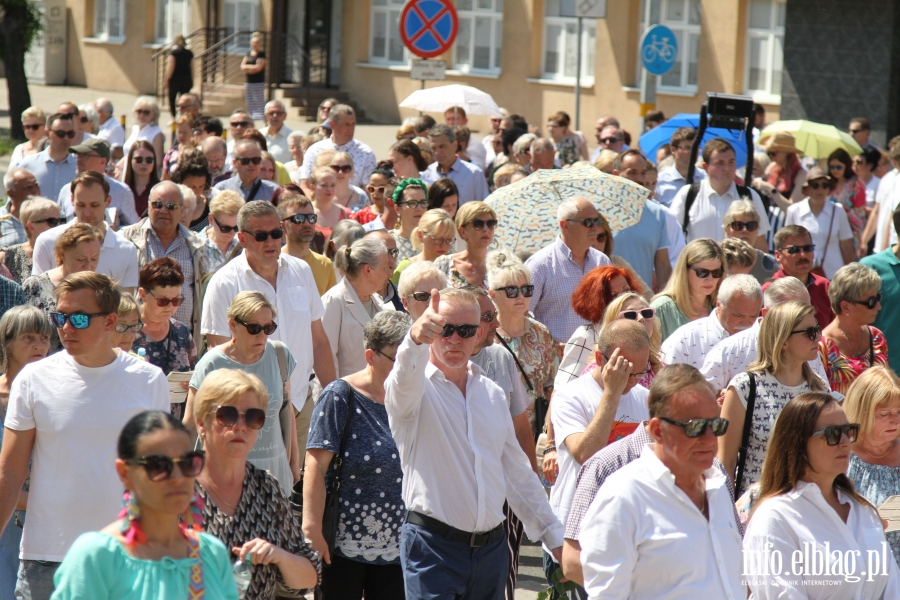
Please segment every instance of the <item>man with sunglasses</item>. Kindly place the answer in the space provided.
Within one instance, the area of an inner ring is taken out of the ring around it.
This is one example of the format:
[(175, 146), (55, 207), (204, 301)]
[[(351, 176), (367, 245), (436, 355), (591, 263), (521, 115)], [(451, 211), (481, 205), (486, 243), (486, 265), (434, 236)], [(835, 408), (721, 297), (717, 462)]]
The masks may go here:
[(395, 365), (385, 384), (385, 406), (402, 461), (404, 477), (403, 498), (407, 512), (401, 532), (401, 559), (408, 600), (429, 596), (503, 599), (509, 565), (509, 556), (503, 526), (505, 501), (520, 518), (530, 538), (543, 540), (559, 560), (563, 529), (549, 508), (544, 491), (517, 442), (505, 393), (468, 360), (475, 348), (481, 320), (478, 302), (468, 289), (447, 289), (440, 292), (433, 290), (427, 308), (398, 347)]
[(72, 145), (77, 134), (72, 118), (56, 112), (48, 118), (45, 134), (48, 140), (47, 148), (36, 154), (27, 156), (19, 165), (33, 174), (44, 196), (53, 199), (58, 198), (61, 189), (76, 177), (76, 162), (75, 157), (70, 155), (69, 149)]
[(476, 200), (480, 201), (485, 199), (489, 193), (484, 172), (475, 164), (461, 160), (456, 153), (456, 137), (452, 128), (447, 125), (440, 124), (435, 126), (430, 130), (428, 135), (435, 161), (422, 174), (422, 179), (430, 185), (442, 177), (448, 177), (455, 183), (459, 191), (458, 202), (460, 207), (467, 202)]
[(581, 547), (580, 560), (585, 588), (591, 598), (623, 598), (628, 596), (661, 600), (673, 598), (707, 598), (742, 600), (748, 596), (742, 580), (742, 539), (726, 474), (714, 466), (719, 437), (727, 431), (728, 422), (720, 417), (720, 408), (712, 391), (698, 371), (689, 365), (667, 365), (657, 375), (650, 389), (648, 434), (653, 442), (643, 447), (639, 458), (622, 467), (607, 478), (583, 518), (578, 538)]
[(264, 116), (268, 127), (261, 131), (265, 137), (268, 151), (272, 154), (276, 161), (283, 163), (289, 162), (292, 158), (289, 148), (288, 136), (294, 131), (284, 125), (287, 114), (285, 106), (281, 101), (275, 100), (271, 100), (265, 106)]
[(810, 302), (815, 309), (817, 322), (824, 328), (833, 320), (834, 315), (828, 295), (829, 280), (812, 272), (816, 248), (812, 241), (812, 237), (808, 229), (800, 225), (786, 225), (774, 235), (775, 257), (781, 268), (772, 276), (771, 281), (763, 285), (764, 292), (773, 281), (785, 277), (794, 277), (807, 287), (810, 298)]
[(36, 197), (41, 195), (40, 189), (36, 179), (28, 170), (20, 167), (16, 167), (8, 170), (4, 177), (4, 187), (7, 192), (7, 202), (0, 210), (0, 246), (4, 247), (24, 243), (26, 239), (25, 229), (19, 218), (19, 212), (22, 205), (29, 197)]
[(229, 118), (228, 141), (227, 145), (228, 151), (228, 159), (233, 158), (235, 144), (242, 139), (246, 131), (254, 127), (254, 122), (249, 113), (244, 108), (238, 108), (233, 111)]
[(317, 220), (311, 201), (306, 197), (298, 195), (283, 195), (277, 207), (277, 211), (285, 232), (286, 243), (281, 251), (286, 254), (305, 261), (311, 268), (320, 297), (337, 284), (335, 272), (332, 260), (311, 250), (310, 244), (315, 234), (315, 224)]
[(232, 190), (238, 192), (248, 202), (255, 200), (262, 200), (271, 201), (272, 197), (279, 186), (271, 182), (261, 179), (259, 175), (261, 159), (261, 149), (255, 141), (248, 139), (241, 139), (234, 145), (233, 176), (215, 185), (214, 189), (218, 191), (225, 190)]
[(146, 410), (169, 411), (168, 385), (160, 369), (110, 346), (110, 335), (116, 324), (120, 294), (114, 280), (95, 272), (79, 272), (68, 277), (56, 287), (57, 306), (51, 316), (65, 350), (22, 368), (10, 392), (0, 464), (0, 526), (16, 526), (8, 523), (33, 456), (28, 503), (28, 523), (23, 534), (16, 597), (34, 600), (48, 600), (53, 590), (53, 575), (68, 550), (80, 534), (101, 529), (121, 507), (122, 485), (114, 466), (118, 434), (131, 417)]
[[(69, 152), (76, 156), (76, 169), (78, 174), (88, 171), (102, 173), (110, 187), (111, 207), (116, 209), (119, 225), (123, 226), (136, 223), (140, 220), (135, 207), (134, 195), (130, 187), (106, 174), (107, 167), (111, 157), (110, 146), (100, 138), (89, 138), (82, 143), (69, 148)], [(61, 214), (65, 216), (68, 221), (74, 218), (74, 207), (72, 201), (72, 194), (70, 186), (65, 186), (60, 191), (57, 202), (60, 206)]]

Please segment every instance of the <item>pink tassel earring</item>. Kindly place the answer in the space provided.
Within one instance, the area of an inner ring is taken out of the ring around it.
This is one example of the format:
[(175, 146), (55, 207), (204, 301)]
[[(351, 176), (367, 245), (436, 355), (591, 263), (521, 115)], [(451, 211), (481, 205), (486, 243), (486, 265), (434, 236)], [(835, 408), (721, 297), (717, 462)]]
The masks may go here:
[(121, 526), (121, 531), (125, 538), (126, 543), (130, 546), (146, 542), (146, 536), (140, 526), (140, 508), (136, 501), (127, 489), (123, 496), (123, 507), (118, 516), (119, 519), (123, 519)]
[(188, 508), (181, 516), (181, 525), (182, 529), (187, 530), (191, 529), (198, 532), (202, 530), (204, 520), (203, 516), (204, 502), (201, 496), (196, 491)]

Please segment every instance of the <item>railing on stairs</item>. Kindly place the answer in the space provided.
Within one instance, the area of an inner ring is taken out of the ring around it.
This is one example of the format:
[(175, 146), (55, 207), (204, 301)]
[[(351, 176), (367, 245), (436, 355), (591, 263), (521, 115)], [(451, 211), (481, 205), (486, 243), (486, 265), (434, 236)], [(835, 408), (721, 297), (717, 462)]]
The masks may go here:
[(280, 83), (298, 84), (305, 93), (304, 97), (299, 98), (305, 110), (305, 114), (309, 115), (312, 102), (310, 96), (310, 88), (329, 88), (327, 62), (314, 60), (305, 50), (296, 36), (292, 34), (280, 34), (276, 39), (281, 42), (284, 54), (284, 68)]
[[(165, 78), (168, 56), (175, 47), (170, 41), (164, 45), (150, 56), (154, 64), (154, 72), (155, 94), (163, 103), (167, 102), (166, 95)], [(217, 28), (200, 28), (185, 36), (188, 48), (194, 53), (195, 57), (206, 50), (210, 45), (215, 43), (224, 36), (225, 27)], [(195, 60), (193, 64), (193, 72), (195, 85), (202, 90), (202, 86), (198, 84), (202, 77), (202, 66)]]

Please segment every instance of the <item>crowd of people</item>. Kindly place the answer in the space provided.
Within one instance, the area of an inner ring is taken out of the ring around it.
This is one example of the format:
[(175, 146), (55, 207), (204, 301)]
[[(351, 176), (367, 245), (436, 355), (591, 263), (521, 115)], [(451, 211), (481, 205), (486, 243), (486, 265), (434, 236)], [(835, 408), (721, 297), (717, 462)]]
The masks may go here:
[[(864, 152), (835, 151), (821, 164), (801, 154), (791, 133), (779, 132), (759, 144), (747, 180), (738, 175), (735, 149), (723, 139), (707, 141), (688, 182), (694, 129), (678, 128), (655, 156), (645, 156), (612, 115), (597, 120), (595, 153), (564, 111), (549, 116), (544, 130), (505, 110), (481, 140), (471, 132), (462, 107), (406, 120), (383, 158), (356, 138), (354, 108), (328, 98), (308, 133), (285, 127), (286, 107), (248, 88), (248, 109), (231, 113), (227, 132), (183, 86), (169, 92), (176, 126), (168, 143), (155, 98), (138, 98), (130, 135), (119, 125), (109, 100), (22, 113), (28, 140), (16, 148), (4, 182), (9, 198), (0, 211), (0, 524), (0, 596), (24, 599), (190, 597), (292, 599), (311, 589), (323, 600), (458, 598), (513, 599), (523, 537), (541, 542), (550, 598), (837, 598), (899, 598), (900, 537), (874, 509), (900, 490), (900, 352), (900, 323), (887, 307), (900, 298), (900, 137), (883, 151), (868, 141), (869, 121), (855, 118), (849, 128)], [(642, 186), (646, 197), (638, 223), (615, 231), (592, 198), (566, 197), (547, 218), (557, 224), (556, 240), (533, 253), (515, 253), (494, 241), (505, 225), (487, 196), (540, 170), (587, 166)], [(666, 121), (662, 113), (647, 116), (648, 128)]]

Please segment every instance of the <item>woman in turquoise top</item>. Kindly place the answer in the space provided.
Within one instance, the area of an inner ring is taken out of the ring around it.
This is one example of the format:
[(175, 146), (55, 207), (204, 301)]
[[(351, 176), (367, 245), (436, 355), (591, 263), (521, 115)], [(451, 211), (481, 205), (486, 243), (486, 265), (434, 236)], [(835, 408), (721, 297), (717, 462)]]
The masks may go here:
[(651, 306), (656, 309), (656, 314), (661, 326), (662, 341), (666, 340), (676, 329), (689, 322), (709, 315), (715, 305), (719, 286), (725, 274), (725, 261), (723, 252), (716, 242), (708, 238), (699, 238), (687, 244), (679, 256), (670, 278), (664, 289), (653, 299)]
[(51, 600), (85, 599), (146, 600), (165, 598), (177, 599), (238, 600), (228, 549), (215, 537), (193, 530), (200, 525), (197, 517), (202, 509), (194, 492), (194, 480), (204, 466), (204, 453), (193, 449), (190, 435), (182, 423), (166, 412), (148, 411), (137, 415), (128, 422), (119, 437), (116, 469), (126, 490), (126, 504), (118, 520), (100, 531), (83, 534), (74, 543), (54, 576), (55, 591)]

